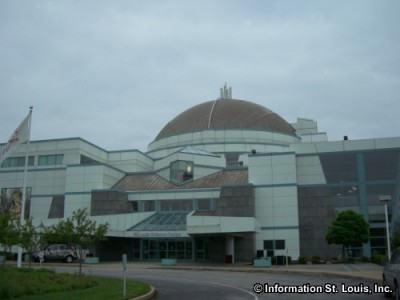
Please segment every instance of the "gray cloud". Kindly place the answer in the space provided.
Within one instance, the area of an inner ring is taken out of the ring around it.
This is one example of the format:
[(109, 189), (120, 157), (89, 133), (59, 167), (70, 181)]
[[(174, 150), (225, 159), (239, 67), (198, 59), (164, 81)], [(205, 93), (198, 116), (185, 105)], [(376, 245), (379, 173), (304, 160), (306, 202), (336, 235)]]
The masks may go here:
[(342, 135), (359, 138), (398, 136), (400, 127), (397, 121), (400, 99), (400, 26), (397, 14), (400, 6), (396, 0), (378, 1), (95, 1), (49, 1), (3, 0), (0, 4), (0, 97), (3, 108), (0, 112), (1, 127), (0, 141), (4, 142), (28, 111), (29, 105), (35, 105), (32, 132), (32, 139), (61, 138), (79, 136), (109, 150), (138, 148), (143, 151), (167, 122), (179, 113), (196, 104), (219, 97), (219, 88), (227, 81), (233, 88), (234, 98), (250, 100), (270, 108), (290, 122), (302, 117), (315, 119), (331, 139), (340, 139)]

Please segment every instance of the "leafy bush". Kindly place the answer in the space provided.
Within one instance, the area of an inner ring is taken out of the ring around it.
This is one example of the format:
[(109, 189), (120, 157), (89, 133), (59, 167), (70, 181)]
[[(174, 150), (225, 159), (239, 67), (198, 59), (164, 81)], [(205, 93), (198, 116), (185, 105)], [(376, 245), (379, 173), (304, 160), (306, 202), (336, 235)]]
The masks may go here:
[(298, 259), (299, 264), (306, 264), (307, 262), (307, 258), (304, 256), (300, 256)]
[(371, 261), (374, 263), (381, 265), (388, 261), (388, 260), (387, 256), (382, 254), (376, 253), (374, 253), (371, 258)]
[(321, 256), (316, 255), (311, 258), (312, 264), (319, 264), (321, 260), (320, 257)]
[(0, 252), (0, 255), (5, 256), (6, 260), (13, 260), (14, 258), (14, 257), (13, 253), (9, 252), (3, 253), (5, 252)]

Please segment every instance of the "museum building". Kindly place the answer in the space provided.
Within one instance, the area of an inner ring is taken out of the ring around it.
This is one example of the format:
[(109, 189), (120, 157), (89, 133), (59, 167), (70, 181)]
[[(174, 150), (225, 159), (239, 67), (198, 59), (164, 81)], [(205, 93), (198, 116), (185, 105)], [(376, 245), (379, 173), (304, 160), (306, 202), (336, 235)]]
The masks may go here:
[[(326, 260), (341, 254), (341, 246), (327, 244), (325, 237), (327, 228), (339, 210), (352, 209), (362, 214), (370, 225), (370, 239), (368, 243), (347, 249), (350, 256), (359, 257), (386, 252), (385, 214), (381, 196), (392, 200), (388, 203), (391, 234), (399, 229), (398, 210), (400, 167), (400, 137), (354, 140), (345, 137), (338, 141), (328, 141), (326, 133), (319, 132), (315, 120), (300, 118), (294, 123), (289, 123), (276, 113), (256, 103), (232, 98), (232, 89), (225, 87), (221, 89), (219, 98), (196, 105), (179, 114), (162, 128), (145, 153), (138, 150), (107, 151), (81, 138), (64, 138), (29, 142), (26, 213), (32, 217), (35, 224), (49, 226), (71, 215), (76, 209), (87, 208), (93, 220), (100, 223), (109, 222), (108, 240), (97, 244), (94, 250), (100, 260), (119, 260), (124, 252), (130, 260), (156, 260), (175, 257), (179, 260), (225, 262), (249, 261), (258, 256), (289, 256), (296, 261), (301, 255), (310, 258), (317, 255)], [(17, 215), (20, 203), (27, 144), (22, 146), (2, 163), (0, 170), (1, 211)]]

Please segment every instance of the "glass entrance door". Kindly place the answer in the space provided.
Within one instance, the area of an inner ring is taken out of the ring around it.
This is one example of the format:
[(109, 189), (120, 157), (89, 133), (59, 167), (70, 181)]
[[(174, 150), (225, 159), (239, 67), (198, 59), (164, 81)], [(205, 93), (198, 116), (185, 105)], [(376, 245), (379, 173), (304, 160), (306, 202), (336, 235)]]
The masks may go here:
[(141, 245), (141, 250), (142, 254), (141, 256), (143, 260), (156, 260), (166, 258), (176, 258), (182, 260), (192, 260), (192, 254), (193, 242), (191, 238), (187, 239), (143, 239)]

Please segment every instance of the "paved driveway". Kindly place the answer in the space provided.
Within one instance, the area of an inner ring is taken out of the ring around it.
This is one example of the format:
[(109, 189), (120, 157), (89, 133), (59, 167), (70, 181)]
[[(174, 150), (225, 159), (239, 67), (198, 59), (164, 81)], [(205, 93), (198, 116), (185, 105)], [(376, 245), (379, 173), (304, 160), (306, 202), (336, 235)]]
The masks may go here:
[[(300, 266), (296, 265), (275, 267), (268, 269), (255, 269), (251, 266), (245, 265), (227, 265), (181, 264), (175, 267), (162, 268), (159, 264), (139, 263), (130, 263), (126, 272), (128, 278), (146, 282), (154, 286), (158, 293), (156, 299), (205, 299), (209, 300), (216, 299), (324, 299), (328, 298), (337, 299), (382, 299), (380, 276), (382, 267), (373, 264), (339, 265), (310, 265)], [(84, 269), (85, 273), (103, 276), (122, 277), (122, 267), (120, 263), (114, 264), (102, 264), (90, 266), (86, 265)], [(57, 265), (56, 270), (61, 271), (76, 271), (73, 265)]]

